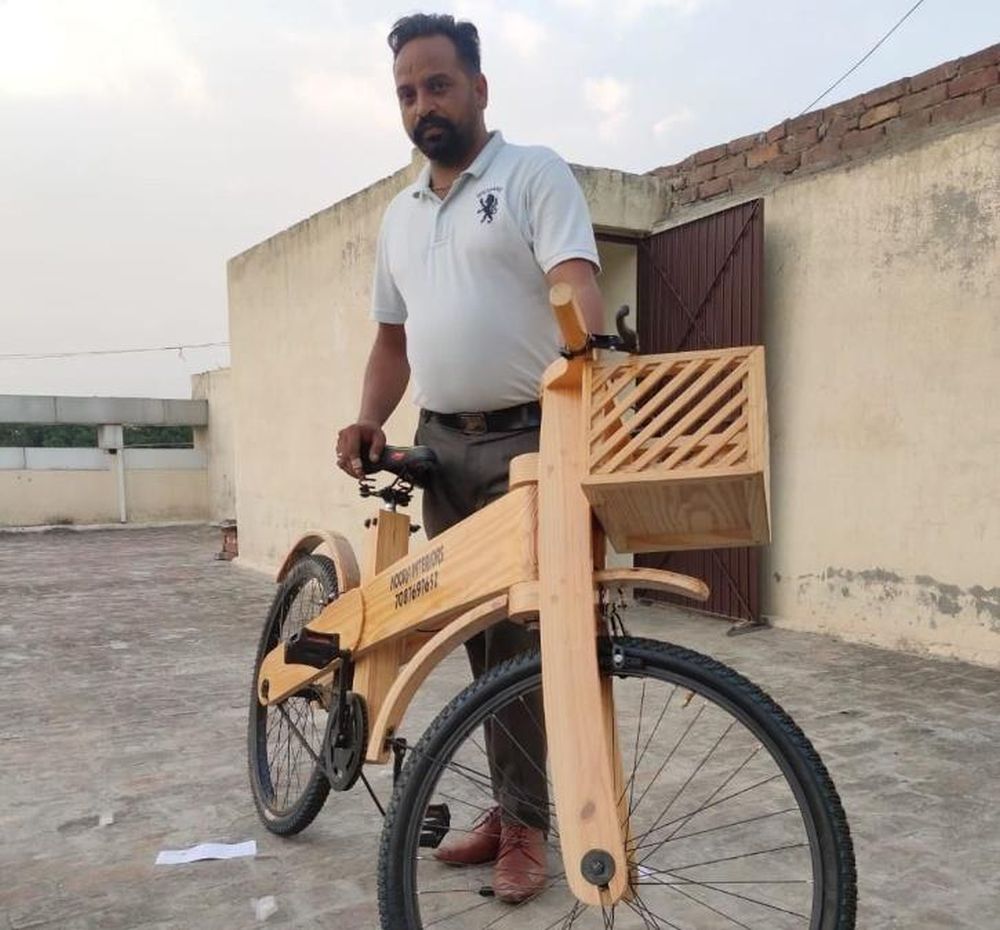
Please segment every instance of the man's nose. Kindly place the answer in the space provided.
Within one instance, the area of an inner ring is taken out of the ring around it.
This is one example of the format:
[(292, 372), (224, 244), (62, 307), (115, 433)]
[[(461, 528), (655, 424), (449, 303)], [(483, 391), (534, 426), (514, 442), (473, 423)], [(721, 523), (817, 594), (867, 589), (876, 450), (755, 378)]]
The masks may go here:
[(418, 92), (417, 97), (417, 113), (419, 119), (434, 113), (436, 104), (432, 95), (425, 92)]

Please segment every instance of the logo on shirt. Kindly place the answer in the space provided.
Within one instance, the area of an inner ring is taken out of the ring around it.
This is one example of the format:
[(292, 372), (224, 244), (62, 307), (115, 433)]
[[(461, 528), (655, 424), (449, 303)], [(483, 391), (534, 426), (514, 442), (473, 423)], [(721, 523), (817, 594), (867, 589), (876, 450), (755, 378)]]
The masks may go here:
[(500, 205), (500, 201), (496, 194), (503, 189), (499, 187), (484, 190), (477, 194), (477, 198), (479, 206), (476, 212), (480, 217), (481, 223), (492, 223), (499, 210)]

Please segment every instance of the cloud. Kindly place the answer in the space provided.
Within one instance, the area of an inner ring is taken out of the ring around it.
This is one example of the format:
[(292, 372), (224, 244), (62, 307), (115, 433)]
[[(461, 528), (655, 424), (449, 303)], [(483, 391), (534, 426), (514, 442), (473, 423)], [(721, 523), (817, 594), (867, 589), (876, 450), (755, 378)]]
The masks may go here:
[(547, 30), (541, 22), (521, 12), (513, 11), (504, 14), (501, 21), (500, 34), (502, 41), (512, 50), (522, 58), (532, 58), (536, 56), (547, 38)]
[(354, 130), (360, 125), (374, 126), (383, 129), (399, 129), (399, 116), (392, 92), (391, 82), (384, 73), (380, 79), (341, 71), (317, 69), (303, 72), (292, 83), (293, 98), (310, 114), (331, 121), (342, 122), (345, 129)]
[(658, 137), (662, 137), (668, 135), (674, 130), (679, 127), (689, 123), (694, 119), (694, 114), (687, 106), (666, 115), (652, 125), (652, 132)]
[(176, 31), (156, 0), (10, 0), (0, 5), (0, 95), (24, 97), (79, 96), (94, 98), (126, 98), (167, 89), (178, 102), (196, 105), (206, 103), (207, 95), (203, 73), (196, 59), (181, 46)]
[(610, 140), (628, 117), (628, 103), (631, 96), (631, 89), (627, 84), (613, 77), (608, 76), (600, 78), (588, 78), (584, 84), (584, 95), (587, 106), (601, 116), (597, 127), (598, 135), (605, 140)]
[(311, 33), (285, 32), (283, 38), (290, 48), (292, 57), (297, 63), (291, 75), (291, 91), (294, 101), (309, 115), (330, 122), (343, 123), (345, 129), (353, 130), (360, 126), (399, 130), (399, 115), (392, 83), (391, 55), (385, 40), (390, 25), (384, 23), (351, 24), (348, 20), (339, 20), (336, 29)]

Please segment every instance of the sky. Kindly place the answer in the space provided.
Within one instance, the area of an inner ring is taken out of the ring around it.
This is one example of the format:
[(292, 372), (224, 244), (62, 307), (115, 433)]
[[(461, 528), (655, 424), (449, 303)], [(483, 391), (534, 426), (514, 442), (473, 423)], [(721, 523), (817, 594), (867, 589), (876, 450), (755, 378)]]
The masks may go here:
[[(370, 0), (365, 4), (327, 0), (0, 0), (0, 393), (188, 397), (191, 373), (229, 364), (227, 346), (191, 347), (227, 341), (226, 260), (407, 164), (412, 148), (398, 121), (385, 36), (396, 17), (419, 10), (453, 13), (478, 25), (491, 98), (486, 121), (512, 142), (549, 145), (571, 162), (643, 173), (711, 145), (766, 128), (797, 114), (862, 56), (913, 4), (914, 0), (549, 0), (463, 0), (419, 7)], [(1000, 4), (993, 0), (925, 0), (897, 32), (823, 103), (828, 104), (1000, 41)], [(25, 359), (2, 357), (182, 346), (181, 350)]]

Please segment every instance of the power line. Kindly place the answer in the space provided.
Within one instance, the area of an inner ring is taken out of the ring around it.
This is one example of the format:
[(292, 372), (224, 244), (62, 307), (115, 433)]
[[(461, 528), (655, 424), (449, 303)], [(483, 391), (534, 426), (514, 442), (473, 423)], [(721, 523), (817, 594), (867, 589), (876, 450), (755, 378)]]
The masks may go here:
[(198, 349), (229, 346), (228, 340), (221, 342), (212, 342), (151, 347), (76, 351), (53, 353), (42, 353), (0, 354), (0, 360), (27, 360), (50, 359), (144, 353), (173, 351), (182, 352), (187, 349)]
[(869, 58), (926, 0), (918, 0), (914, 4), (891, 29), (876, 42), (862, 57), (837, 80), (798, 114), (800, 116), (809, 111), (821, 100), (837, 87)]

